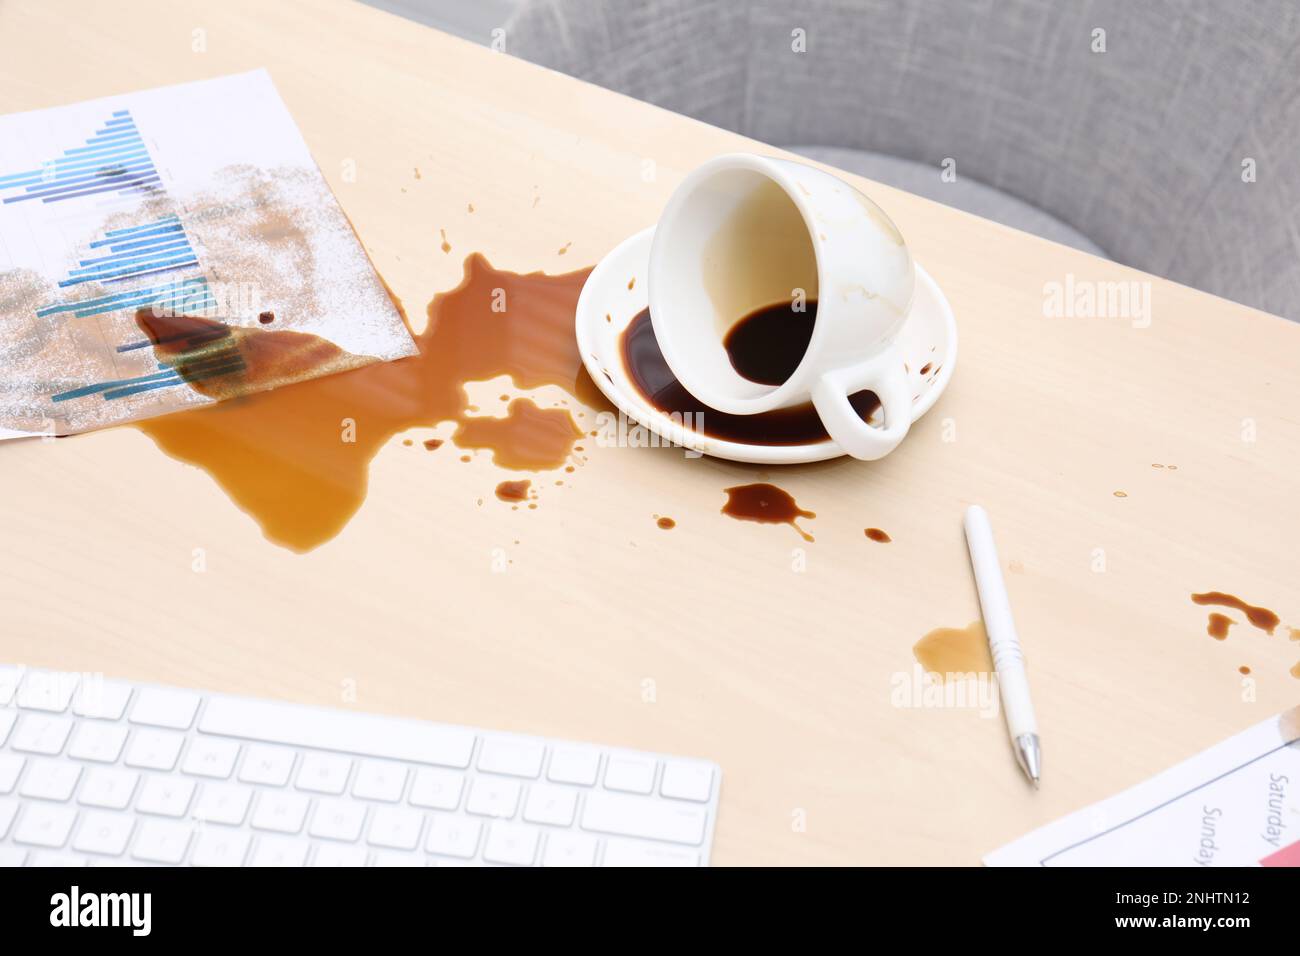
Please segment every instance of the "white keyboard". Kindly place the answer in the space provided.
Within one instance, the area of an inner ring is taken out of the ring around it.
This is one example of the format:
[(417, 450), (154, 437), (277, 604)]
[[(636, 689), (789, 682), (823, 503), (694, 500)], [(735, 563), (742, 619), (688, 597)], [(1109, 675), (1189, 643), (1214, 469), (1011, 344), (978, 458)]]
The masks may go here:
[(721, 779), (719, 767), (704, 761), (379, 716), (109, 680), (100, 677), (0, 666), (0, 865), (388, 866), (463, 865), (708, 865)]

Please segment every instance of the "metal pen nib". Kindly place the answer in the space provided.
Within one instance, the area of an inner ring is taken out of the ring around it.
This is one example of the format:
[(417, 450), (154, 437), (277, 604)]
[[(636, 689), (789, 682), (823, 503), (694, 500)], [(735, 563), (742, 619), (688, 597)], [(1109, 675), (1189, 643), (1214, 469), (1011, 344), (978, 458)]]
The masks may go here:
[(1037, 789), (1041, 774), (1041, 755), (1039, 739), (1037, 734), (1031, 733), (1018, 735), (1015, 739), (1015, 749), (1016, 759), (1027, 776)]

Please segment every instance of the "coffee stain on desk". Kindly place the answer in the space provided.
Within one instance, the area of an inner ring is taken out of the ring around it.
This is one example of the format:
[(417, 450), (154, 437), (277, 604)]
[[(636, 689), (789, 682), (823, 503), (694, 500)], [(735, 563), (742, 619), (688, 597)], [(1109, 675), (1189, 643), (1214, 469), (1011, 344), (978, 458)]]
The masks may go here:
[[(1272, 635), (1281, 621), (1279, 616), (1267, 608), (1251, 605), (1236, 596), (1222, 592), (1213, 591), (1202, 593), (1193, 593), (1190, 598), (1194, 603), (1204, 606), (1220, 606), (1232, 608), (1244, 614), (1251, 625)], [(1211, 615), (1211, 619), (1221, 615)]]
[(495, 495), (499, 500), (516, 503), (528, 500), (531, 481), (524, 478), (524, 480), (508, 480), (500, 482), (495, 489)]
[(1238, 623), (1228, 616), (1218, 613), (1210, 613), (1207, 625), (1207, 632), (1211, 637), (1221, 641), (1226, 640), (1230, 627)]
[(810, 519), (816, 518), (816, 513), (801, 509), (792, 495), (783, 489), (769, 483), (756, 483), (725, 488), (728, 498), (721, 510), (724, 515), (741, 520), (767, 524), (788, 524), (808, 542), (814, 541), (813, 536), (802, 529), (796, 521), (801, 518)]
[(878, 528), (865, 528), (864, 533), (867, 538), (878, 543), (889, 543), (893, 540), (888, 533)]
[[(466, 259), (461, 285), (432, 299), (425, 330), (414, 336), (418, 355), (364, 367), (133, 424), (170, 456), (206, 471), (273, 543), (302, 554), (334, 538), (354, 516), (366, 497), (371, 459), (398, 433), (451, 421), (460, 428), (472, 420), (464, 384), (508, 375), (520, 391), (556, 385), (590, 408), (605, 409), (609, 406), (583, 368), (572, 330), (577, 299), (590, 269), (557, 275), (521, 274), (495, 269), (477, 252)], [(559, 469), (567, 460), (554, 436), (569, 410), (522, 411), (517, 418), (544, 416), (549, 437), (539, 443), (513, 423), (489, 435), (496, 460)], [(296, 362), (332, 361), (331, 344), (322, 340), (282, 350)], [(247, 338), (294, 333), (242, 328)], [(470, 427), (465, 440), (486, 441), (482, 425)], [(249, 346), (255, 357), (275, 352), (260, 342)], [(261, 374), (275, 375), (278, 359), (267, 362)], [(193, 388), (215, 390), (223, 386), (197, 381)]]
[(941, 627), (928, 632), (913, 647), (913, 654), (924, 670), (937, 676), (940, 680), (959, 679), (972, 675), (986, 675), (995, 672), (985, 628), (980, 619), (962, 628)]

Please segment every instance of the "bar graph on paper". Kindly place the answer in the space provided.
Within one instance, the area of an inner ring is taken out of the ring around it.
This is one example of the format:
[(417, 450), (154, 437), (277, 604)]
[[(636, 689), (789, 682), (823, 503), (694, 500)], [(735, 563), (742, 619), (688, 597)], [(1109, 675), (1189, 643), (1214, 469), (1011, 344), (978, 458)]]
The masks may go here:
[[(61, 296), (35, 309), (36, 320), (82, 319), (155, 307), (188, 314), (215, 309), (217, 303), (181, 215), (173, 212), (135, 224), (105, 230), (84, 242), (85, 255), (56, 282)], [(23, 203), (91, 203), (100, 211), (106, 206), (123, 211), (157, 207), (167, 201), (167, 191), (148, 146), (129, 109), (113, 110), (89, 137), (29, 170), (0, 174), (0, 207)], [(58, 403), (95, 395), (109, 401), (150, 390), (184, 384), (181, 376), (160, 364), (160, 372), (124, 378), (111, 378), (49, 394), (50, 401)], [(125, 341), (109, 343), (117, 353), (131, 352), (150, 345), (136, 333)], [(92, 219), (65, 205), (66, 221), (74, 224)], [(122, 327), (120, 323), (105, 328), (106, 337)]]
[[(265, 70), (0, 117), (0, 440), (40, 434), (69, 434), (212, 403), (214, 391), (229, 397), (372, 362), (414, 354), (414, 343)], [(256, 379), (241, 358), (243, 344), (272, 335), (292, 344), (296, 333), (309, 333), (334, 343), (346, 358)], [(187, 343), (152, 341), (175, 315), (200, 333), (180, 337)], [(219, 391), (190, 385), (221, 378)]]

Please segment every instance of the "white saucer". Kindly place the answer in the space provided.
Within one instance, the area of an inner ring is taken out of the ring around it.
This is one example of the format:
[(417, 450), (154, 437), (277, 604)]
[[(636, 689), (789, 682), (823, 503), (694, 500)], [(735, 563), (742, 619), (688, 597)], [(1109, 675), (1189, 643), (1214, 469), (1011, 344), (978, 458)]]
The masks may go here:
[[(647, 306), (647, 272), (654, 226), (624, 240), (595, 267), (581, 291), (576, 310), (576, 338), (588, 374), (604, 394), (625, 415), (675, 445), (691, 448), (712, 456), (745, 463), (788, 464), (822, 461), (846, 454), (834, 440), (798, 445), (759, 445), (723, 440), (687, 430), (644, 400), (629, 378), (621, 353), (620, 337), (633, 318)], [(918, 263), (914, 303), (897, 341), (907, 364), (914, 395), (913, 423), (927, 412), (940, 397), (952, 375), (957, 351), (956, 321), (948, 301), (930, 275)]]

